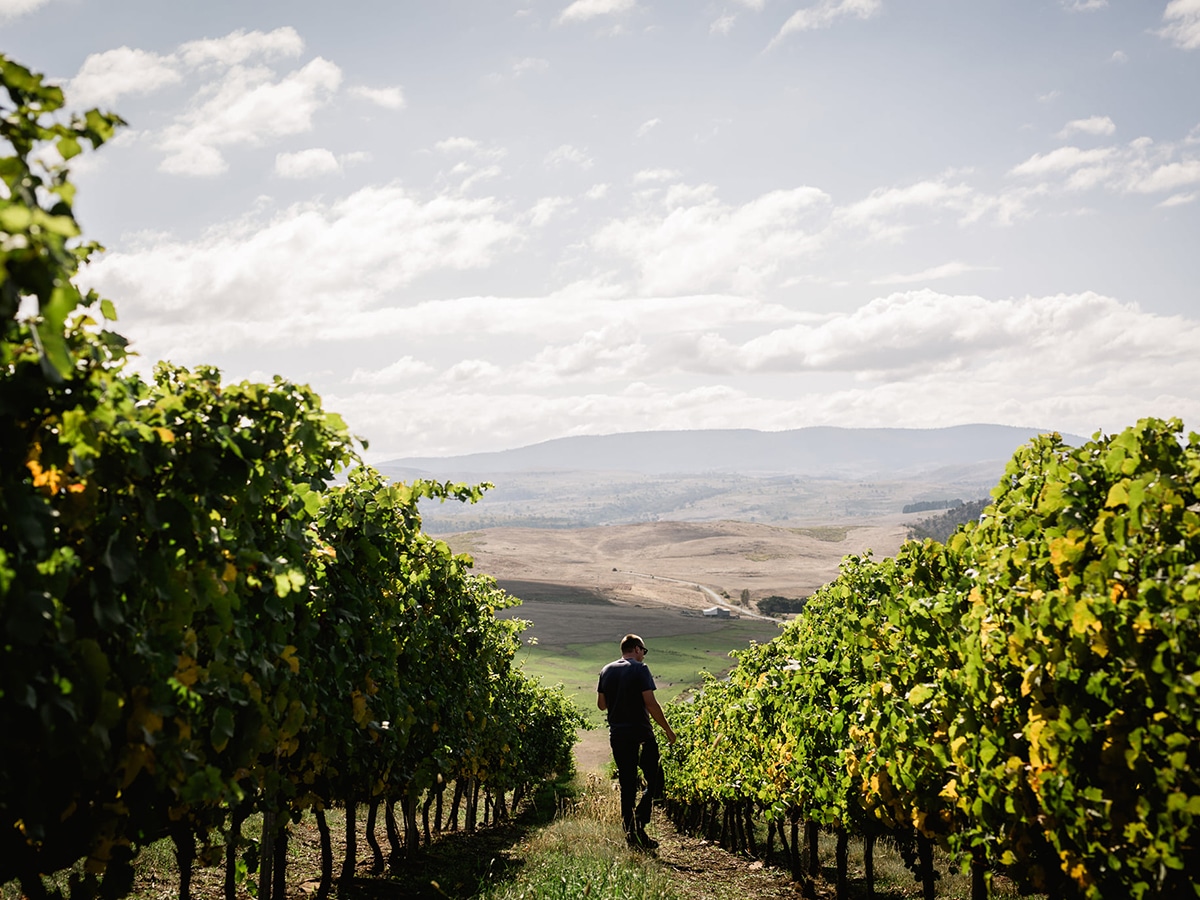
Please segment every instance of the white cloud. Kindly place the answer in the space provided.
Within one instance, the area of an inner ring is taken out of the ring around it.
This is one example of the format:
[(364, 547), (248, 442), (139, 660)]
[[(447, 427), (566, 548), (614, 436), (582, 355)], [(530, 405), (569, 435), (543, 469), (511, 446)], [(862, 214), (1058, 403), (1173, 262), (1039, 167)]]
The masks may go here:
[(1200, 160), (1193, 159), (1185, 161), (1170, 163), (1158, 166), (1143, 174), (1138, 174), (1131, 178), (1127, 184), (1129, 190), (1139, 193), (1153, 193), (1171, 191), (1195, 184), (1200, 184)]
[(1062, 4), (1067, 11), (1072, 12), (1094, 12), (1108, 7), (1108, 0), (1062, 0)]
[(636, 4), (636, 0), (576, 0), (565, 8), (557, 20), (562, 23), (586, 21), (596, 17), (625, 13), (633, 9)]
[(474, 383), (495, 384), (499, 379), (503, 369), (487, 360), (478, 359), (466, 359), (452, 366), (444, 373), (443, 379), (453, 384), (470, 384)]
[(1163, 20), (1166, 24), (1157, 34), (1172, 41), (1175, 45), (1183, 49), (1191, 50), (1200, 48), (1200, 0), (1171, 0), (1164, 11)]
[[(911, 377), (923, 371), (985, 372), (994, 368), (1009, 371), (1008, 384), (1019, 385), (1030, 380), (1019, 375), (1022, 366), (1033, 372), (1047, 371), (1047, 360), (1053, 358), (1053, 370), (1063, 375), (1064, 385), (1083, 386), (1087, 375), (1114, 382), (1113, 373), (1130, 373), (1131, 382), (1143, 384), (1156, 378), (1156, 366), (1200, 373), (1200, 358), (1187, 359), (1184, 348), (1200, 340), (1200, 323), (1180, 318), (1143, 314), (1137, 306), (1091, 293), (994, 301), (975, 296), (951, 296), (923, 290), (881, 297), (850, 313), (834, 315), (821, 324), (800, 324), (773, 332), (730, 348), (731, 355), (746, 371), (843, 371), (887, 379)], [(1131, 383), (1121, 393), (1136, 391)]]
[[(313, 114), (341, 87), (341, 69), (321, 58), (280, 76), (267, 64), (299, 56), (305, 44), (293, 27), (282, 27), (269, 32), (237, 30), (221, 37), (182, 43), (174, 53), (162, 54), (126, 47), (89, 55), (68, 87), (67, 95), (74, 105), (111, 104), (128, 94), (147, 93), (182, 83), (191, 94), (189, 106), (164, 128), (143, 132), (144, 138), (166, 154), (159, 169), (173, 174), (217, 175), (229, 168), (221, 148), (238, 144), (258, 145), (272, 139), (311, 130)], [(397, 88), (373, 94), (375, 101), (394, 105), (400, 98)]]
[(906, 219), (916, 214), (937, 216), (944, 212), (952, 213), (960, 224), (969, 225), (990, 216), (999, 224), (1008, 225), (1024, 214), (1026, 191), (1009, 191), (996, 195), (984, 194), (962, 181), (954, 182), (945, 177), (925, 180), (904, 186), (880, 188), (873, 191), (864, 199), (839, 207), (833, 215), (839, 226), (863, 230), (869, 237), (879, 240), (896, 240), (913, 227)]
[(1200, 194), (1194, 192), (1190, 193), (1173, 195), (1157, 205), (1160, 207), (1167, 208), (1189, 204), (1195, 201)]
[(1108, 147), (1085, 150), (1073, 146), (1061, 147), (1044, 154), (1036, 154), (1010, 170), (1010, 175), (1044, 179), (1059, 179), (1062, 187), (1071, 191), (1084, 191), (1102, 187), (1117, 193), (1145, 194), (1174, 191), (1200, 182), (1200, 160), (1190, 155), (1191, 138), (1178, 143), (1165, 142), (1158, 144), (1143, 136), (1122, 147)]
[(529, 213), (530, 224), (534, 227), (543, 227), (562, 210), (570, 207), (571, 203), (568, 198), (557, 196), (541, 198), (535, 202)]
[(191, 242), (153, 235), (142, 245), (109, 253), (88, 267), (84, 278), (104, 295), (121, 299), (122, 323), (134, 322), (141, 350), (150, 357), (195, 361), (214, 351), (279, 339), (305, 346), (367, 306), (395, 303), (395, 292), (430, 272), (487, 268), (501, 248), (520, 237), (517, 226), (499, 218), (496, 201), (445, 195), (422, 200), (397, 185), (366, 187), (336, 202), (297, 204), (268, 219), (253, 215), (211, 231)]
[(593, 249), (629, 260), (637, 273), (642, 293), (674, 295), (726, 287), (739, 291), (753, 291), (774, 275), (783, 261), (793, 262), (811, 253), (818, 245), (829, 198), (816, 188), (804, 187), (770, 192), (735, 208), (719, 201), (711, 185), (668, 192), (664, 201), (627, 218), (611, 221), (592, 236)]
[(506, 157), (506, 151), (499, 147), (485, 147), (476, 140), (462, 136), (453, 136), (437, 142), (434, 146), (439, 152), (449, 155), (460, 154), (469, 155), (481, 160), (495, 161)]
[(374, 386), (392, 385), (417, 378), (422, 378), (434, 372), (434, 368), (427, 363), (406, 355), (395, 362), (381, 369), (371, 370), (356, 368), (348, 380), (350, 384), (358, 384)]
[[(977, 421), (982, 408), (993, 422), (1055, 428), (1082, 433), (1122, 427), (1145, 415), (1177, 415), (1194, 422), (1200, 407), (1192, 386), (1200, 379), (1200, 321), (1143, 313), (1136, 305), (1089, 293), (992, 300), (976, 296), (953, 296), (925, 290), (892, 294), (845, 312), (778, 327), (757, 337), (733, 339), (727, 328), (746, 324), (737, 314), (716, 321), (690, 315), (695, 298), (673, 310), (661, 305), (636, 319), (585, 326), (528, 359), (473, 358), (414, 388), (325, 399), (359, 431), (370, 435), (377, 452), (392, 446), (406, 453), (460, 452), (521, 445), (573, 433), (739, 427), (779, 429), (813, 425), (934, 427)], [(493, 302), (479, 308), (507, 312), (507, 321), (545, 324), (528, 308)], [(772, 392), (775, 373), (788, 375), (786, 399)], [(738, 376), (736, 387), (712, 379), (720, 371)], [(568, 310), (531, 299), (533, 310)], [(627, 301), (607, 304), (612, 315), (631, 307)], [(444, 322), (449, 312), (440, 309), (434, 318)]]
[(340, 162), (331, 151), (323, 148), (312, 148), (296, 152), (276, 154), (275, 173), (281, 177), (292, 179), (305, 179), (335, 173), (341, 170)]
[(86, 107), (110, 105), (126, 94), (146, 94), (168, 85), (179, 83), (182, 79), (177, 59), (173, 56), (165, 56), (124, 46), (117, 49), (89, 55), (67, 87), (66, 96), (73, 106)]
[(502, 171), (499, 166), (492, 165), (488, 166), (476, 167), (460, 163), (455, 168), (455, 173), (467, 174), (460, 183), (458, 189), (460, 193), (465, 193), (480, 183), (500, 176)]
[(640, 138), (643, 137), (661, 123), (661, 119), (656, 117), (648, 120), (641, 124), (636, 131), (636, 137)]
[(1123, 64), (1128, 62), (1129, 58), (1128, 54), (1121, 50), (1115, 50), (1109, 59), (1109, 62), (1117, 64)]
[(46, 4), (50, 0), (0, 0), (0, 21), (12, 20), (28, 14)]
[(1045, 154), (1036, 154), (1029, 159), (1013, 168), (1009, 174), (1039, 177), (1066, 172), (1084, 166), (1094, 166), (1110, 159), (1115, 152), (1110, 148), (1103, 148), (1087, 150), (1071, 146), (1056, 149)]
[(638, 184), (673, 181), (682, 177), (682, 173), (676, 170), (663, 168), (657, 168), (655, 169), (647, 169), (638, 171), (633, 178), (634, 183)]
[(350, 94), (364, 99), (383, 108), (393, 110), (399, 110), (404, 108), (406, 103), (402, 89), (398, 86), (379, 88), (373, 88), (359, 85), (349, 88)]
[(925, 269), (917, 273), (905, 274), (894, 274), (874, 279), (870, 283), (874, 285), (907, 284), (913, 284), (954, 277), (963, 274), (979, 271), (993, 271), (994, 267), (975, 266), (956, 261)]
[(473, 152), (481, 147), (476, 140), (464, 137), (451, 137), (435, 143), (436, 149), (444, 153), (467, 152)]
[(163, 132), (159, 146), (168, 153), (159, 168), (169, 173), (202, 176), (219, 174), (229, 167), (220, 152), (220, 147), (237, 144), (260, 144), (270, 139), (311, 131), (314, 114), (330, 100), (340, 85), (342, 73), (336, 65), (319, 57), (275, 82), (268, 69), (236, 67), (230, 69), (219, 83), (201, 94), (202, 100)]
[(772, 47), (792, 33), (831, 27), (839, 18), (854, 17), (865, 20), (878, 14), (882, 9), (882, 0), (819, 0), (819, 2), (795, 12), (784, 24), (771, 42)]
[(1060, 139), (1064, 139), (1075, 133), (1081, 133), (1100, 136), (1114, 135), (1116, 128), (1115, 123), (1108, 116), (1094, 116), (1083, 119), (1069, 121), (1057, 135)]
[(718, 34), (725, 35), (730, 33), (736, 21), (736, 15), (726, 13), (721, 15), (710, 24), (709, 30), (711, 34)]
[(238, 30), (219, 38), (198, 40), (181, 44), (178, 53), (186, 64), (197, 67), (212, 64), (228, 67), (237, 66), (253, 58), (261, 58), (265, 60), (298, 57), (303, 50), (304, 42), (295, 29), (289, 26), (279, 28), (269, 32)]
[(606, 183), (600, 183), (594, 185), (586, 191), (584, 195), (586, 199), (593, 200), (597, 200), (601, 199), (607, 195), (609, 190), (609, 185)]
[(567, 164), (576, 165), (585, 170), (591, 168), (593, 161), (584, 150), (569, 144), (564, 144), (547, 154), (545, 162), (550, 168), (557, 168)]
[(540, 73), (548, 70), (550, 64), (547, 59), (540, 58), (528, 57), (519, 60), (513, 64), (512, 70), (514, 75), (519, 76), (529, 73)]
[(601, 380), (627, 378), (635, 373), (647, 371), (647, 346), (642, 343), (638, 330), (628, 322), (621, 322), (586, 332), (577, 340), (568, 344), (556, 344), (546, 347), (526, 365), (518, 366), (510, 382), (530, 386), (559, 384), (566, 379)]
[(958, 205), (973, 194), (972, 189), (964, 183), (950, 184), (942, 180), (925, 180), (903, 187), (877, 188), (866, 198), (838, 210), (838, 217), (846, 222), (859, 225), (885, 220), (904, 210), (914, 207), (936, 208), (953, 202)]

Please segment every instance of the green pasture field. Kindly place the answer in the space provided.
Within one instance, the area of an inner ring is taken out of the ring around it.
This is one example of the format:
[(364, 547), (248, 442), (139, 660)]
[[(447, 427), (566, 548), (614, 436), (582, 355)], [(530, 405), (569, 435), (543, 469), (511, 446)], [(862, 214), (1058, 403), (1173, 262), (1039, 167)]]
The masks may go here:
[[(655, 679), (658, 699), (663, 705), (700, 686), (704, 672), (719, 677), (736, 664), (728, 655), (731, 651), (747, 647), (752, 641), (765, 642), (778, 633), (773, 625), (759, 621), (734, 620), (725, 622), (711, 631), (657, 636), (643, 635), (650, 650), (645, 660)], [(539, 643), (525, 648), (517, 658), (527, 672), (549, 685), (560, 683), (595, 725), (604, 725), (604, 715), (595, 706), (595, 689), (600, 668), (620, 655), (618, 645), (612, 641), (558, 645)]]

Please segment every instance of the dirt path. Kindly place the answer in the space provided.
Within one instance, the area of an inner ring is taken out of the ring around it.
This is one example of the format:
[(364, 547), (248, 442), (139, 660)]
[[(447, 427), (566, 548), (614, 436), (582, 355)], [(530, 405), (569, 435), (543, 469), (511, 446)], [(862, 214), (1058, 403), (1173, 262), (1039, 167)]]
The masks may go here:
[[(701, 838), (679, 834), (666, 819), (655, 821), (653, 829), (661, 845), (654, 853), (659, 863), (677, 876), (673, 884), (688, 900), (790, 900), (803, 897), (800, 884), (779, 868), (765, 866), (762, 862), (735, 855), (716, 845)], [(819, 897), (833, 897), (832, 893), (818, 892)]]

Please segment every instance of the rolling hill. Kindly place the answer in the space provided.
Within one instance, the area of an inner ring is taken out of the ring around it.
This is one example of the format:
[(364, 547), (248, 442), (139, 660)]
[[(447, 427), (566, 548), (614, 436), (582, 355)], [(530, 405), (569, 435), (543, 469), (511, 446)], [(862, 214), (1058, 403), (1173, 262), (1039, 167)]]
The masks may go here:
[[(968, 425), (937, 429), (859, 429), (817, 427), (770, 433), (746, 429), (644, 432), (562, 438), (515, 449), (453, 457), (409, 457), (376, 464), (382, 473), (401, 481), (419, 477), (495, 484), (478, 505), (430, 505), (422, 510), (427, 530), (441, 532), (503, 526), (571, 528), (656, 521), (707, 521), (729, 519), (778, 524), (803, 525), (892, 516), (914, 502), (981, 499), (996, 484), (1014, 450), (1041, 430), (997, 425)], [(1084, 439), (1063, 435), (1072, 444)]]

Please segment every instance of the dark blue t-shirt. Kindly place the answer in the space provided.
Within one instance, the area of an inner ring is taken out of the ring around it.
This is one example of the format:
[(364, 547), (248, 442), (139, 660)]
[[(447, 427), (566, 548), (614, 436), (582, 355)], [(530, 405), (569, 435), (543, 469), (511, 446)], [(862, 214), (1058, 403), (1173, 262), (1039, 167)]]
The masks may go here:
[(621, 658), (605, 666), (599, 676), (597, 691), (605, 696), (610, 734), (639, 731), (651, 733), (649, 715), (645, 706), (643, 692), (656, 690), (656, 685), (646, 664), (627, 658)]

